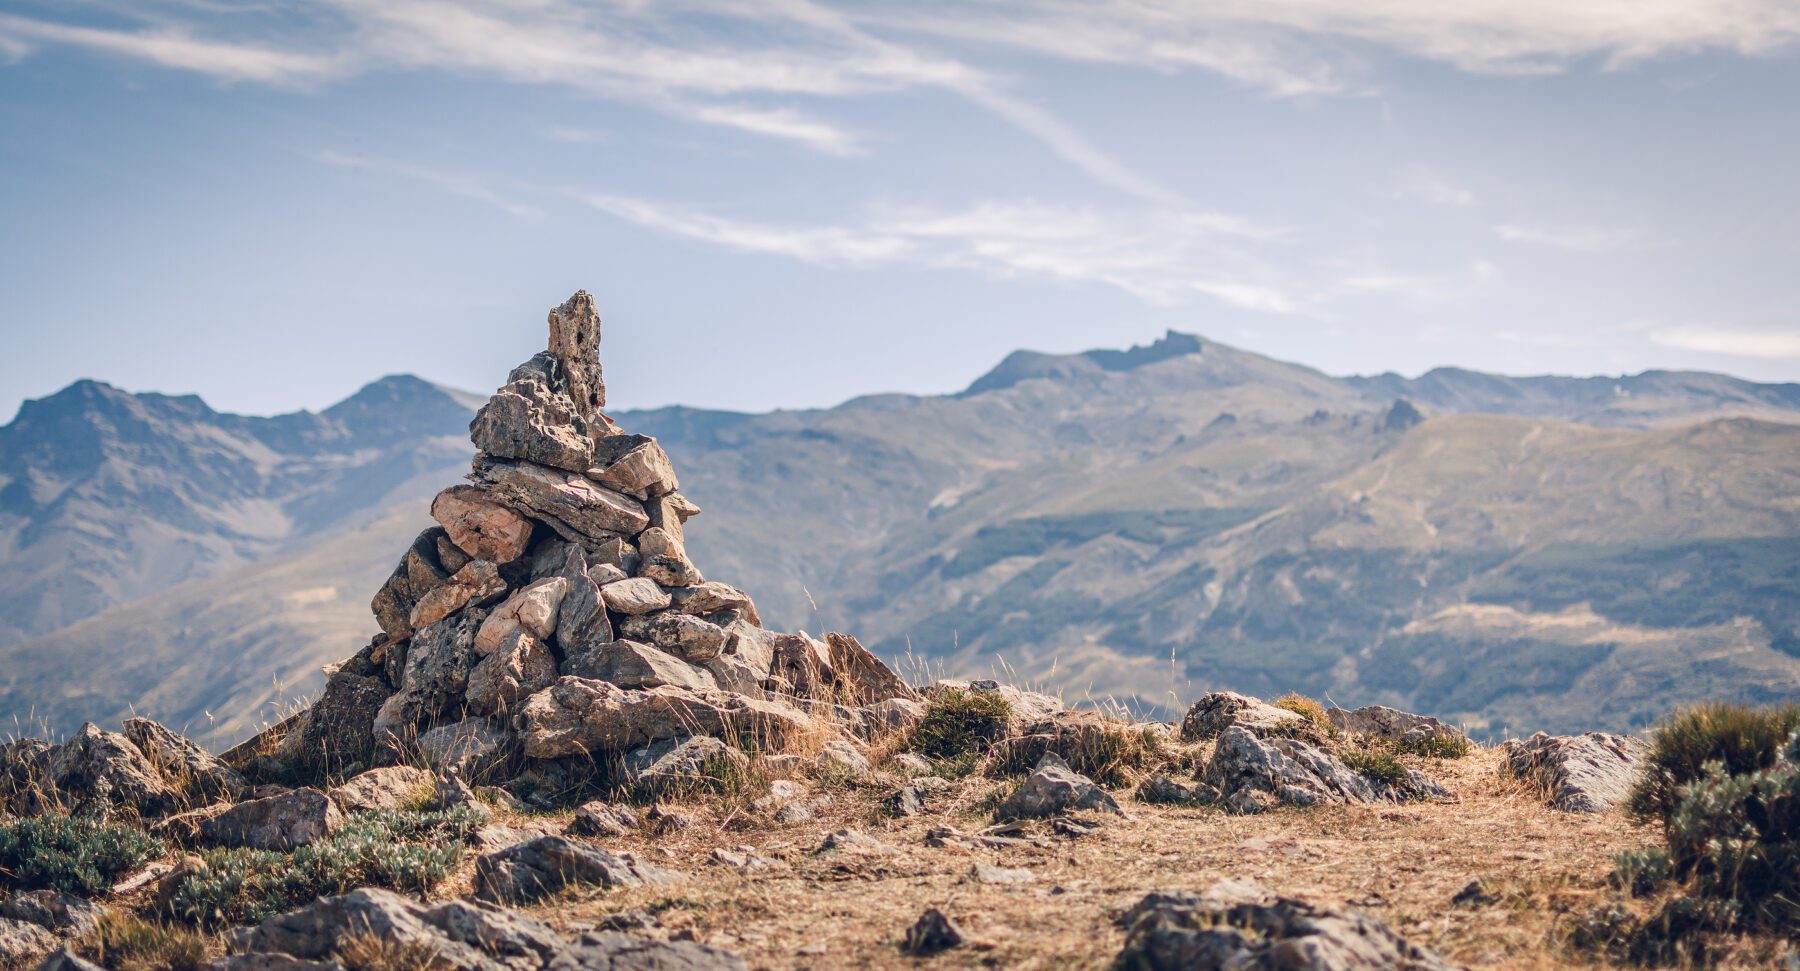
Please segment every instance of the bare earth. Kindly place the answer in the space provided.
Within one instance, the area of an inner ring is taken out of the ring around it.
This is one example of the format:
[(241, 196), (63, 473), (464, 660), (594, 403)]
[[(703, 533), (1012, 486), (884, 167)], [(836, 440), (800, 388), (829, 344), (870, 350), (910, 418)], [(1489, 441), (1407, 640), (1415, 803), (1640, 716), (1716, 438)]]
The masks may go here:
[[(696, 822), (676, 832), (600, 842), (690, 876), (681, 886), (571, 892), (529, 911), (565, 931), (579, 931), (608, 916), (641, 909), (653, 913), (662, 932), (735, 950), (761, 968), (909, 968), (920, 967), (1092, 968), (1106, 966), (1123, 943), (1113, 919), (1151, 890), (1203, 890), (1222, 877), (1250, 878), (1279, 893), (1369, 910), (1405, 935), (1464, 965), (1515, 968), (1604, 967), (1561, 943), (1571, 919), (1616, 894), (1604, 882), (1614, 853), (1655, 843), (1655, 834), (1617, 812), (1595, 817), (1553, 811), (1496, 773), (1496, 754), (1484, 749), (1459, 761), (1415, 763), (1438, 776), (1461, 802), (1284, 809), (1257, 816), (1229, 816), (1215, 809), (1152, 807), (1118, 795), (1133, 818), (1094, 817), (1104, 830), (1078, 839), (1055, 835), (1047, 823), (1028, 824), (1026, 832), (1049, 846), (975, 850), (926, 846), (926, 830), (949, 824), (968, 834), (990, 825), (994, 793), (1008, 791), (1015, 781), (966, 778), (922, 818), (882, 819), (878, 802), (894, 785), (850, 784), (831, 792), (832, 802), (809, 822), (781, 826), (763, 813), (717, 800), (677, 805)], [(904, 955), (898, 945), (907, 927), (929, 906), (944, 910), (970, 935), (970, 944), (924, 960)], [(814, 852), (827, 833), (854, 828), (893, 850)], [(748, 872), (708, 860), (717, 847), (749, 847), (775, 863), (771, 869)], [(982, 883), (970, 874), (977, 863), (1031, 872), (1029, 883)], [(1499, 899), (1490, 905), (1451, 907), (1451, 897), (1476, 877)], [(1766, 952), (1729, 957), (1725, 966), (1763, 966), (1775, 955)], [(566, 815), (510, 818), (510, 824), (562, 824)]]

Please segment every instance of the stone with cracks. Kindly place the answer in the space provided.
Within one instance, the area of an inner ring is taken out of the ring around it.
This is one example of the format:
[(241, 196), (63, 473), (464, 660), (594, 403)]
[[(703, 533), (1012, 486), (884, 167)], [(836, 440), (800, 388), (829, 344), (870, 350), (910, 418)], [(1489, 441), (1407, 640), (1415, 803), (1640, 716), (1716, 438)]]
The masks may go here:
[(77, 815), (91, 811), (103, 803), (128, 808), (147, 818), (178, 808), (182, 801), (180, 793), (169, 783), (151, 760), (123, 734), (102, 731), (91, 723), (84, 723), (70, 739), (43, 751), (41, 777), (60, 800)]
[(578, 474), (531, 463), (482, 458), (478, 459), (471, 477), (494, 500), (545, 523), (566, 539), (579, 542), (582, 538), (603, 539), (608, 535), (633, 536), (648, 527), (648, 519), (637, 500), (596, 483)]
[(371, 609), (382, 630), (392, 639), (399, 640), (411, 636), (411, 615), (419, 600), (448, 580), (450, 571), (441, 564), (440, 542), (449, 540), (443, 527), (432, 527), (419, 535), (371, 601)]
[(409, 619), (414, 632), (438, 622), (472, 604), (483, 605), (504, 594), (508, 586), (494, 563), (483, 560), (472, 560), (460, 569), (445, 583), (431, 590), (415, 605)]
[(401, 687), (383, 703), (373, 723), (376, 740), (391, 739), (408, 742), (421, 730), (453, 714), (461, 707), (469, 685), (469, 677), (478, 660), (472, 643), (484, 615), (477, 610), (468, 610), (420, 629), (415, 635), (408, 650)]
[(211, 845), (266, 850), (287, 851), (327, 837), (343, 825), (344, 816), (329, 796), (316, 789), (304, 788), (265, 798), (243, 802), (200, 824), (198, 834), (201, 841)]
[(1275, 726), (1299, 726), (1306, 720), (1297, 713), (1270, 705), (1255, 698), (1229, 691), (1207, 693), (1190, 707), (1181, 725), (1180, 738), (1186, 742), (1202, 741), (1216, 738), (1229, 727), (1239, 725), (1259, 734)]
[(700, 690), (717, 688), (721, 686), (712, 672), (689, 664), (664, 651), (629, 640), (621, 640), (595, 646), (585, 651), (569, 654), (562, 666), (562, 674), (612, 683), (622, 688), (637, 689), (670, 686)]
[(616, 854), (560, 836), (544, 836), (477, 858), (472, 883), (477, 899), (500, 902), (521, 903), (537, 900), (570, 885), (622, 887), (672, 883), (680, 879), (678, 874), (641, 862), (629, 853)]
[(333, 771), (347, 765), (366, 763), (371, 755), (375, 721), (382, 706), (392, 693), (380, 677), (360, 676), (341, 669), (330, 676), (320, 697), (303, 715), (299, 725), (283, 739), (283, 754), (289, 765), (306, 772)]
[(614, 640), (614, 633), (601, 592), (600, 583), (624, 578), (623, 571), (605, 564), (589, 565), (580, 547), (571, 543), (565, 552), (557, 575), (565, 581), (567, 589), (558, 607), (554, 639), (565, 655)]
[(149, 719), (133, 717), (123, 723), (123, 733), (151, 762), (165, 779), (171, 780), (182, 790), (189, 804), (202, 804), (220, 800), (237, 800), (247, 792), (248, 785), (239, 773), (186, 738)]
[(1075, 772), (1058, 756), (1048, 753), (1039, 762), (1021, 786), (1001, 804), (996, 814), (1003, 819), (1045, 818), (1074, 810), (1090, 810), (1119, 815), (1125, 814), (1113, 798), (1091, 780)]
[(512, 730), (489, 719), (473, 717), (435, 727), (421, 733), (414, 743), (414, 747), (427, 763), (439, 771), (467, 779), (481, 779), (494, 767), (506, 760), (518, 743)]
[(470, 438), (481, 452), (499, 457), (525, 460), (577, 472), (586, 470), (594, 463), (594, 446), (586, 418), (578, 414), (572, 398), (558, 388), (560, 367), (552, 355), (545, 351), (511, 371), (508, 380), (477, 413), (470, 425)]
[(533, 531), (530, 522), (512, 510), (490, 500), (474, 486), (460, 485), (447, 488), (435, 498), (430, 513), (443, 527), (451, 541), (473, 559), (499, 563), (509, 562), (524, 554)]
[(1126, 928), (1126, 941), (1113, 966), (1151, 971), (1186, 971), (1198, 968), (1228, 968), (1237, 971), (1453, 971), (1455, 966), (1427, 947), (1410, 942), (1372, 916), (1278, 896), (1253, 883), (1229, 880), (1221, 881), (1204, 895), (1185, 892), (1147, 894), (1118, 921)]
[(630, 691), (605, 682), (563, 676), (551, 688), (528, 699), (519, 708), (518, 721), (525, 754), (531, 758), (550, 759), (610, 750), (621, 751), (644, 747), (655, 741), (700, 733), (731, 739), (743, 737), (776, 747), (813, 727), (807, 715), (782, 702), (723, 692), (666, 687)]
[(549, 334), (548, 353), (556, 359), (564, 389), (580, 418), (598, 427), (594, 433), (597, 438), (610, 423), (601, 412), (606, 400), (599, 350), (601, 335), (601, 323), (593, 297), (584, 290), (580, 290), (548, 314)]
[(569, 582), (561, 576), (539, 579), (515, 592), (489, 613), (476, 634), (474, 648), (477, 654), (488, 655), (500, 649), (502, 644), (511, 640), (511, 635), (522, 629), (539, 639), (547, 639), (556, 631), (560, 606), (569, 589)]
[(671, 605), (671, 594), (654, 581), (643, 576), (616, 581), (601, 588), (601, 594), (607, 609), (616, 613), (628, 615), (642, 615), (665, 609)]
[(690, 587), (704, 582), (704, 577), (688, 558), (682, 543), (660, 527), (649, 527), (637, 539), (640, 558), (637, 575), (649, 578), (666, 587)]
[(603, 439), (595, 450), (595, 467), (586, 470), (587, 476), (597, 482), (643, 501), (673, 493), (679, 486), (672, 464), (667, 454), (653, 437), (622, 434)]
[(687, 520), (700, 513), (700, 507), (678, 492), (674, 492), (646, 500), (644, 506), (652, 527), (661, 528), (678, 542), (685, 542), (684, 525)]
[(711, 622), (690, 615), (663, 612), (654, 614), (628, 617), (619, 622), (618, 632), (622, 637), (648, 644), (685, 661), (699, 663), (718, 657), (723, 650), (727, 639), (724, 630)]
[(101, 905), (74, 895), (53, 890), (37, 890), (19, 893), (8, 898), (0, 897), (0, 919), (21, 921), (38, 926), (64, 937), (87, 933), (97, 925), (105, 911)]
[(502, 645), (480, 660), (469, 674), (465, 698), (467, 710), (480, 715), (499, 715), (511, 711), (519, 700), (547, 687), (558, 677), (557, 660), (548, 645), (524, 629), (515, 628)]
[(595, 801), (584, 804), (577, 810), (566, 832), (572, 835), (594, 838), (616, 838), (626, 836), (640, 828), (640, 822), (636, 813), (631, 806)]
[(420, 800), (420, 796), (433, 790), (435, 780), (431, 773), (413, 766), (398, 765), (372, 769), (361, 773), (329, 791), (328, 796), (344, 812), (397, 809)]
[(694, 736), (683, 739), (665, 739), (627, 753), (623, 760), (624, 774), (646, 794), (656, 795), (687, 790), (718, 788), (721, 774), (727, 772), (741, 774), (749, 768), (749, 757), (711, 736)]
[(34, 924), (8, 918), (0, 918), (0, 967), (25, 967), (28, 960), (33, 960), (57, 947), (61, 941), (47, 930)]
[(1511, 739), (1501, 745), (1501, 771), (1536, 786), (1550, 806), (1566, 812), (1602, 813), (1624, 801), (1641, 776), (1649, 747), (1639, 739), (1596, 732), (1575, 736), (1549, 736), (1541, 732), (1526, 739)]
[(918, 697), (917, 693), (852, 636), (834, 632), (826, 633), (827, 652), (834, 680), (840, 689), (840, 699), (851, 705), (864, 706), (895, 698), (913, 700)]
[(670, 606), (677, 612), (695, 615), (707, 615), (729, 610), (740, 612), (746, 621), (759, 629), (762, 623), (760, 616), (749, 596), (737, 588), (717, 581), (708, 581), (693, 586), (673, 589), (669, 593), (671, 599)]

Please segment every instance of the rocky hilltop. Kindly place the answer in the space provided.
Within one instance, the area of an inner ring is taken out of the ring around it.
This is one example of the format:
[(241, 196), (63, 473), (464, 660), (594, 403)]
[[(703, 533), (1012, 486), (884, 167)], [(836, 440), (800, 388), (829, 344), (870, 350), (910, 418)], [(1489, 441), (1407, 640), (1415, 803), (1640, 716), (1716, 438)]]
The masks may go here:
[(115, 733), (89, 723), (61, 742), (25, 737), (0, 746), (0, 970), (423, 971), (957, 966), (1441, 971), (1470, 965), (1556, 967), (1617, 963), (1758, 966), (1799, 960), (1800, 709), (1713, 706), (1676, 715), (1653, 737), (1536, 734), (1487, 748), (1444, 719), (1377, 705), (1343, 709), (1293, 693), (1270, 701), (1224, 690), (1200, 693), (1174, 722), (1065, 706), (1061, 699), (995, 681), (907, 682), (850, 635), (773, 632), (744, 590), (704, 576), (686, 546), (698, 508), (657, 438), (629, 433), (606, 414), (595, 303), (582, 291), (549, 313), (549, 348), (515, 369), (469, 424), (476, 453), (467, 483), (445, 488), (369, 604), (381, 633), (331, 670), (319, 699), (218, 757), (151, 719), (131, 718)]

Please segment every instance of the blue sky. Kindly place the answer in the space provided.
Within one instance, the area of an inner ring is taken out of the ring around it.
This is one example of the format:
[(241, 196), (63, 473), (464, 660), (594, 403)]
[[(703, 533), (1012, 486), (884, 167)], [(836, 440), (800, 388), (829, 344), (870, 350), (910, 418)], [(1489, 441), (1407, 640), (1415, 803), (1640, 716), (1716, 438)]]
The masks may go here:
[(483, 392), (542, 343), (543, 311), (580, 286), (598, 294), (614, 408), (683, 404), (751, 410), (826, 405), (865, 391), (955, 391), (1016, 347), (1061, 351), (1141, 343), (1173, 327), (1338, 373), (1419, 372), (1441, 363), (1514, 373), (1622, 373), (1657, 367), (1726, 371), (1768, 381), (1800, 378), (1800, 6), (1790, 0), (1292, 0), (834, 4), (781, 0), (579, 3), (572, 0), (0, 0), (0, 416), (81, 376), (140, 390), (200, 393), (218, 408), (261, 413), (327, 405), (377, 375), (404, 371)]

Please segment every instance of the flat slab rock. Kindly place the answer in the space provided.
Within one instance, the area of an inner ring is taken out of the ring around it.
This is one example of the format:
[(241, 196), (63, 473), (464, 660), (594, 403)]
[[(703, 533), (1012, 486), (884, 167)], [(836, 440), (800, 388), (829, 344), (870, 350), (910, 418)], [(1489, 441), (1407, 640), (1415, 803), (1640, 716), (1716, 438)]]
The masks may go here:
[(1180, 728), (1180, 739), (1186, 742), (1203, 741), (1217, 737), (1228, 728), (1238, 726), (1260, 734), (1273, 727), (1284, 725), (1298, 725), (1305, 720), (1297, 713), (1268, 704), (1256, 698), (1228, 691), (1207, 693), (1193, 704), (1186, 714)]
[(1625, 801), (1642, 773), (1649, 745), (1633, 737), (1592, 732), (1577, 736), (1549, 736), (1541, 732), (1525, 740), (1512, 739), (1501, 744), (1502, 771), (1538, 787), (1551, 807), (1571, 812), (1602, 813)]
[(1149, 894), (1120, 918), (1128, 936), (1114, 966), (1152, 971), (1187, 971), (1198, 968), (1229, 968), (1235, 971), (1452, 971), (1456, 967), (1429, 948), (1407, 941), (1374, 916), (1279, 896), (1252, 882), (1225, 880), (1203, 895), (1184, 892)]

